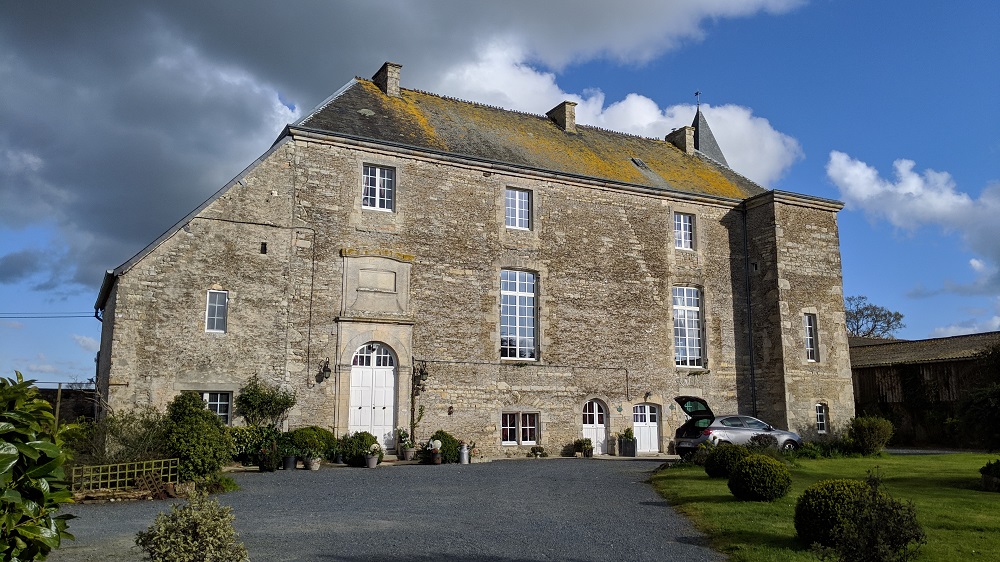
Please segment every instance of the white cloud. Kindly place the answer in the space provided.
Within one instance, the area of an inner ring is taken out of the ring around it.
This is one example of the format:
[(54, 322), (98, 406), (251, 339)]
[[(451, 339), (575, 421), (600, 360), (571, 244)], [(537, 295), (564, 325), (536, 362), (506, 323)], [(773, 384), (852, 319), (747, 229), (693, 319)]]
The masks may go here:
[(82, 350), (90, 352), (97, 352), (100, 348), (100, 344), (95, 338), (75, 334), (71, 336), (73, 340)]
[(935, 328), (931, 333), (930, 337), (946, 337), (994, 331), (1000, 330), (1000, 316), (993, 316), (985, 320), (976, 320), (948, 325), (943, 327)]
[[(848, 208), (862, 210), (871, 220), (884, 220), (895, 227), (911, 232), (923, 227), (934, 227), (959, 234), (969, 250), (978, 256), (969, 261), (970, 269), (978, 276), (972, 284), (961, 284), (946, 280), (942, 289), (951, 292), (972, 294), (995, 293), (1000, 287), (1000, 224), (995, 220), (1000, 212), (1000, 183), (986, 186), (977, 199), (959, 190), (950, 174), (928, 169), (919, 173), (915, 171), (916, 163), (906, 159), (896, 160), (893, 164), (895, 176), (892, 180), (883, 178), (875, 168), (842, 152), (832, 151), (826, 168), (828, 177), (838, 188)], [(922, 291), (928, 295), (934, 291)]]
[[(577, 102), (577, 122), (652, 138), (662, 138), (675, 128), (690, 125), (696, 112), (695, 105), (681, 104), (661, 108), (651, 98), (632, 92), (623, 99), (607, 105), (604, 93), (596, 89), (585, 90), (582, 94), (569, 93), (560, 89), (555, 74), (535, 69), (527, 63), (523, 49), (505, 42), (496, 42), (483, 49), (475, 60), (458, 64), (445, 71), (437, 85), (436, 91), (455, 97), (541, 115), (562, 101)], [(753, 115), (752, 109), (736, 105), (702, 106), (702, 110), (732, 169), (767, 187), (780, 179), (793, 163), (802, 157), (801, 147), (795, 139), (774, 129), (766, 119)]]

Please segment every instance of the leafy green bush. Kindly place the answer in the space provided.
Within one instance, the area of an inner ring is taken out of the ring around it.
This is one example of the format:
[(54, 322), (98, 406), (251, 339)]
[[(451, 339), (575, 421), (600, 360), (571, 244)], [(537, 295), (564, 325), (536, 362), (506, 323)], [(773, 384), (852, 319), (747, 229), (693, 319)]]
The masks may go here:
[(708, 457), (715, 448), (705, 443), (702, 443), (693, 451), (683, 457), (682, 462), (704, 467)]
[(74, 539), (67, 531), (67, 522), (73, 515), (55, 515), (61, 502), (72, 502), (72, 495), (64, 479), (63, 465), (68, 458), (62, 449), (62, 433), (73, 426), (66, 426), (57, 430), (50, 403), (40, 398), (38, 390), (31, 380), (25, 381), (20, 372), (15, 372), (16, 380), (0, 377), (0, 489), (2, 493), (0, 504), (0, 552), (3, 560), (44, 560), (52, 549), (58, 548), (63, 538)]
[(151, 407), (109, 413), (99, 420), (81, 422), (78, 428), (68, 433), (66, 437), (67, 446), (73, 453), (73, 464), (86, 465), (114, 464), (166, 458), (168, 456), (164, 445), (165, 419), (164, 414)]
[(321, 427), (315, 426), (308, 426), (295, 429), (289, 433), (289, 437), (293, 446), (298, 450), (300, 455), (305, 458), (328, 458), (330, 451), (337, 446), (338, 441), (335, 435), (330, 431)]
[(971, 391), (960, 407), (961, 415), (961, 421), (965, 434), (976, 436), (982, 446), (992, 451), (1000, 449), (1000, 383), (994, 382), (986, 386)]
[[(460, 447), (459, 441), (449, 433), (440, 428), (430, 437), (428, 441), (432, 441), (437, 440), (441, 442), (441, 446), (440, 450), (442, 457), (442, 463), (458, 463)], [(431, 462), (431, 455), (425, 446), (421, 450), (422, 460), (425, 462)]]
[(984, 466), (980, 468), (980, 474), (986, 476), (1000, 477), (1000, 459), (996, 460), (987, 462)]
[(734, 465), (728, 483), (728, 487), (735, 497), (743, 501), (773, 501), (786, 495), (791, 487), (791, 473), (783, 463), (769, 456), (760, 454), (751, 454)]
[(751, 454), (747, 448), (726, 443), (712, 448), (705, 459), (704, 468), (709, 477), (716, 478), (728, 478), (736, 464)]
[(589, 438), (581, 438), (575, 440), (573, 446), (574, 452), (578, 452), (583, 453), (585, 450), (593, 448), (593, 441)]
[(287, 413), (296, 403), (296, 396), (293, 391), (283, 390), (278, 386), (265, 383), (257, 375), (253, 375), (240, 389), (235, 401), (236, 413), (242, 416), (247, 425), (257, 426), (276, 427), (287, 418)]
[[(375, 436), (368, 432), (363, 431), (346, 435), (339, 440), (339, 446), (344, 462), (351, 466), (361, 467), (366, 466), (366, 461), (365, 456), (370, 453), (372, 445), (377, 444), (378, 440)], [(378, 462), (382, 462), (385, 453), (380, 449)]]
[(848, 430), (848, 437), (855, 451), (866, 456), (879, 454), (885, 447), (892, 436), (894, 429), (891, 421), (875, 416), (864, 416), (851, 419)]
[(858, 511), (859, 506), (868, 490), (868, 486), (861, 480), (839, 479), (821, 481), (807, 488), (796, 502), (794, 521), (796, 531), (800, 540), (808, 545), (815, 543), (825, 546), (832, 546), (836, 535), (849, 517)]
[(180, 481), (189, 481), (208, 476), (217, 472), (232, 459), (234, 448), (232, 440), (218, 416), (207, 409), (206, 404), (198, 394), (186, 392), (177, 396), (168, 404), (165, 437), (168, 455), (180, 458), (178, 473)]
[(260, 456), (265, 447), (274, 442), (281, 433), (273, 426), (233, 426), (225, 428), (234, 443), (234, 459), (245, 465), (252, 464), (259, 464)]
[(764, 433), (760, 433), (752, 436), (746, 446), (749, 449), (754, 452), (759, 452), (771, 449), (777, 450), (778, 446), (778, 441), (776, 437), (770, 434)]
[(832, 544), (828, 547), (815, 546), (814, 550), (823, 558), (834, 557), (842, 562), (891, 562), (911, 560), (915, 557), (921, 545), (926, 543), (926, 538), (918, 521), (912, 502), (903, 503), (895, 500), (882, 490), (881, 478), (870, 470), (858, 502), (848, 502), (848, 510), (841, 524), (835, 527), (831, 533)]
[(195, 490), (200, 493), (211, 495), (240, 490), (240, 487), (234, 479), (221, 473), (216, 473), (206, 477), (195, 481)]
[(217, 501), (202, 494), (194, 494), (186, 504), (172, 505), (171, 512), (158, 514), (153, 524), (145, 531), (137, 533), (135, 543), (156, 562), (201, 562), (209, 559), (215, 562), (242, 562), (250, 560), (248, 553), (233, 525), (234, 518), (231, 508), (220, 506)]

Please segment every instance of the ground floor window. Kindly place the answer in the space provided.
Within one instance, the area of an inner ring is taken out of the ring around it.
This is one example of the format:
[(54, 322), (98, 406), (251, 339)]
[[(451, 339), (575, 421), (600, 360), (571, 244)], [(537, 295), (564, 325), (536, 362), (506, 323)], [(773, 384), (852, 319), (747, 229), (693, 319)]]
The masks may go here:
[(815, 404), (816, 420), (816, 425), (817, 433), (822, 434), (827, 433), (828, 417), (828, 412), (826, 404), (820, 403)]
[(521, 412), (503, 412), (501, 422), (502, 444), (507, 445), (524, 445), (528, 444), (532, 445), (537, 444), (538, 440), (539, 426), (539, 414), (536, 412), (529, 413)]
[(231, 392), (201, 392), (201, 396), (206, 403), (209, 410), (218, 415), (225, 425), (229, 425), (231, 420)]

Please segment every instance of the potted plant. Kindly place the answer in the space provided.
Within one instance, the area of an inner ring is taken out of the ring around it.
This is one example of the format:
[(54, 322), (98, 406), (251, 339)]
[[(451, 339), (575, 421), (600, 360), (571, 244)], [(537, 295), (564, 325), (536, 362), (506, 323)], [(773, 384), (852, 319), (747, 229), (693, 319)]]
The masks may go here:
[(373, 443), (369, 448), (368, 452), (365, 456), (367, 468), (376, 468), (379, 463), (381, 454), (382, 454), (382, 449), (379, 443)]
[(539, 458), (546, 457), (549, 455), (545, 451), (543, 446), (532, 446), (528, 455), (530, 457)]
[(1000, 492), (1000, 459), (988, 462), (980, 470), (982, 477), (982, 483), (985, 490), (995, 492)]
[(442, 456), (441, 452), (442, 442), (439, 440), (429, 440), (425, 448), (425, 449), (430, 452), (433, 465), (434, 464), (442, 464)]
[(272, 472), (278, 469), (280, 459), (280, 455), (279, 446), (276, 440), (270, 439), (263, 443), (257, 455), (258, 467), (261, 472)]
[(322, 458), (322, 453), (317, 449), (305, 448), (300, 451), (300, 457), (303, 459), (303, 463), (306, 468), (310, 470), (319, 470)]
[(397, 442), (403, 461), (410, 461), (414, 460), (416, 453), (416, 447), (414, 442), (408, 431), (403, 428), (397, 428), (398, 438)]
[(300, 454), (299, 450), (294, 445), (287, 433), (282, 435), (278, 442), (279, 455), (282, 457), (282, 469), (287, 470), (295, 470), (297, 463), (297, 459)]
[(581, 454), (581, 456), (589, 458), (592, 457), (594, 448), (592, 444), (592, 440), (589, 438), (582, 438), (574, 441), (574, 447), (575, 451)]
[(636, 451), (637, 440), (636, 440), (632, 427), (626, 427), (624, 431), (618, 436), (618, 451), (620, 456), (624, 456), (633, 457), (637, 456)]

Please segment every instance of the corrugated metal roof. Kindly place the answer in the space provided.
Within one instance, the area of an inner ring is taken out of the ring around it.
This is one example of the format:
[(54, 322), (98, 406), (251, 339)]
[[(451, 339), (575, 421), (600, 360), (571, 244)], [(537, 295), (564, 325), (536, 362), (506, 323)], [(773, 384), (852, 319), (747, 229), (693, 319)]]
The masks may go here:
[(920, 340), (884, 340), (880, 343), (869, 340), (857, 342), (852, 339), (850, 351), (852, 368), (857, 368), (963, 360), (970, 360), (991, 346), (1000, 345), (1000, 332), (985, 333)]

